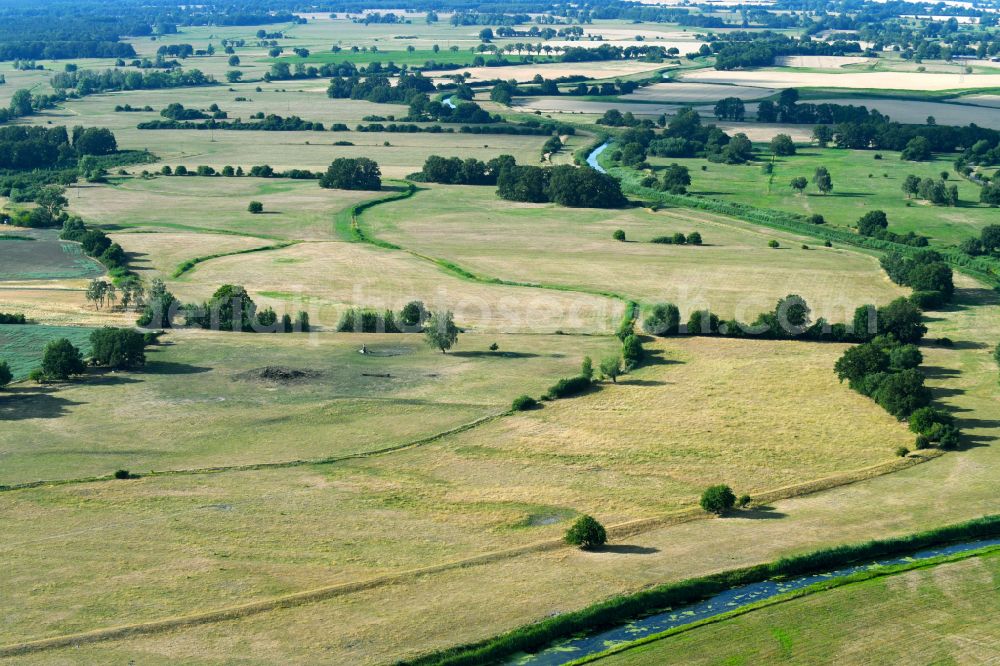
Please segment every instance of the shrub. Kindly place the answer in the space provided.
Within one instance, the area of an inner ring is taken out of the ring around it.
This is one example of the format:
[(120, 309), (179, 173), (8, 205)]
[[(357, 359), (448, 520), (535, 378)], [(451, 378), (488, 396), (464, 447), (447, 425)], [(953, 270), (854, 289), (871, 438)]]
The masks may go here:
[(930, 440), (927, 436), (923, 435), (918, 435), (915, 439), (914, 446), (916, 450), (922, 450), (930, 448), (931, 444)]
[(253, 214), (259, 214), (263, 212), (263, 204), (258, 201), (251, 201), (248, 206), (248, 211)]
[(693, 245), (702, 245), (702, 237), (699, 232), (695, 231), (690, 233), (687, 237), (687, 243)]
[(807, 219), (808, 222), (815, 225), (820, 225), (825, 224), (825, 218), (820, 214), (811, 214)]
[(586, 377), (581, 375), (573, 377), (561, 379), (549, 388), (544, 397), (550, 400), (571, 397), (583, 393), (591, 387), (591, 380)]
[(578, 546), (583, 549), (588, 549), (604, 545), (607, 541), (606, 529), (595, 519), (587, 514), (579, 518), (566, 532), (564, 539), (569, 544)]
[(7, 362), (0, 360), (0, 388), (4, 387), (10, 383), (13, 377), (12, 373)]
[(780, 243), (776, 240), (770, 240), (768, 243), (768, 247), (774, 249), (776, 249), (780, 247)]
[(728, 485), (720, 484), (711, 486), (704, 491), (700, 499), (700, 505), (705, 511), (719, 515), (722, 515), (732, 509), (736, 502), (736, 497), (731, 489)]
[(119, 469), (114, 472), (114, 478), (121, 480), (134, 478), (132, 474), (127, 470), (123, 469)]
[(960, 442), (960, 436), (961, 434), (958, 428), (954, 426), (943, 426), (938, 441), (939, 448), (946, 450), (952, 450), (957, 448)]
[(942, 291), (914, 291), (909, 298), (910, 302), (921, 310), (934, 310), (939, 308), (947, 302), (947, 297)]
[(521, 395), (514, 399), (512, 403), (512, 411), (525, 411), (537, 408), (539, 403), (536, 399), (528, 395)]
[(752, 499), (750, 495), (744, 494), (739, 497), (736, 503), (738, 507), (742, 508), (746, 508), (751, 503)]
[(85, 370), (85, 365), (80, 351), (66, 337), (51, 342), (46, 346), (43, 356), (41, 371), (45, 379), (67, 379), (71, 376), (82, 374)]
[(642, 325), (644, 331), (649, 334), (659, 336), (675, 335), (678, 331), (680, 320), (680, 315), (678, 307), (671, 303), (661, 303), (653, 306), (648, 314), (645, 318)]
[(580, 375), (588, 379), (592, 379), (594, 373), (592, 360), (589, 356), (585, 356), (581, 363), (581, 368)]
[(600, 366), (600, 370), (603, 376), (611, 379), (613, 383), (616, 383), (617, 377), (622, 373), (622, 362), (621, 357), (617, 355), (613, 355), (602, 359)]
[(946, 411), (931, 406), (927, 406), (915, 410), (910, 416), (909, 423), (909, 427), (912, 432), (925, 435), (929, 435), (937, 423), (946, 426), (950, 426), (954, 425), (954, 417)]
[(626, 241), (626, 236), (624, 230), (618, 229), (613, 232), (612, 236), (614, 240), (622, 242)]
[(35, 382), (39, 384), (45, 383), (46, 379), (44, 371), (40, 368), (35, 368), (29, 372), (28, 379)]
[(622, 351), (622, 355), (627, 369), (631, 369), (637, 367), (643, 360), (645, 352), (637, 336), (633, 335), (629, 335), (623, 342)]
[(895, 452), (896, 456), (901, 457), (906, 457), (910, 452), (908, 448), (904, 446), (899, 446)]

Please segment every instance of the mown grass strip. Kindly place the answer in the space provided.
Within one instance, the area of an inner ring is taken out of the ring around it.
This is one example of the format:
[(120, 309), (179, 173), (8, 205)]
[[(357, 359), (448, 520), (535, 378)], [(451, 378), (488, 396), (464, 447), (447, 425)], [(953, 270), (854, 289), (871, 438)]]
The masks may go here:
[(911, 562), (883, 567), (819, 582), (812, 585), (738, 608), (715, 616), (677, 627), (608, 649), (567, 663), (567, 666), (579, 666), (590, 663), (682, 633), (705, 626), (725, 621), (751, 612), (822, 592), (852, 585), (879, 578), (896, 575), (910, 571), (931, 568), (947, 563), (957, 562), (977, 557), (994, 556), (1000, 553), (1000, 546), (987, 546), (978, 549)]
[(469, 666), (493, 663), (521, 652), (537, 651), (560, 639), (583, 633), (593, 633), (654, 612), (703, 600), (730, 588), (782, 576), (791, 576), (825, 571), (867, 559), (906, 554), (934, 546), (1000, 535), (1000, 515), (992, 515), (958, 524), (906, 536), (823, 549), (766, 563), (659, 586), (635, 594), (619, 596), (577, 611), (557, 616), (538, 623), (522, 627), (485, 641), (449, 649), (400, 663), (406, 666)]
[(197, 265), (206, 261), (223, 257), (247, 254), (259, 252), (283, 249), (303, 241), (287, 241), (272, 245), (229, 252), (219, 253), (197, 257), (185, 261), (178, 265), (171, 275), (172, 278), (179, 278), (183, 275), (193, 270)]
[(334, 220), (334, 232), (337, 237), (349, 242), (369, 243), (387, 249), (402, 249), (395, 245), (384, 241), (367, 237), (360, 228), (358, 218), (362, 212), (377, 205), (409, 198), (417, 191), (417, 187), (413, 183), (405, 182), (403, 190), (392, 193), (386, 196), (352, 205), (336, 213)]

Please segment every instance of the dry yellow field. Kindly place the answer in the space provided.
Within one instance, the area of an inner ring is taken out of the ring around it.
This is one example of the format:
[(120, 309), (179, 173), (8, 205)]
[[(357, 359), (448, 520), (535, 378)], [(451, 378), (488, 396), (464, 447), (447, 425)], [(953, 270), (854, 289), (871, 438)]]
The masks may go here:
[(888, 90), (938, 91), (979, 87), (1000, 87), (1000, 74), (951, 74), (923, 72), (839, 72), (835, 73), (768, 70), (736, 71), (720, 71), (704, 69), (682, 75), (683, 80), (689, 82), (718, 83), (729, 83), (746, 86), (772, 88), (806, 87), (827, 88), (850, 88)]

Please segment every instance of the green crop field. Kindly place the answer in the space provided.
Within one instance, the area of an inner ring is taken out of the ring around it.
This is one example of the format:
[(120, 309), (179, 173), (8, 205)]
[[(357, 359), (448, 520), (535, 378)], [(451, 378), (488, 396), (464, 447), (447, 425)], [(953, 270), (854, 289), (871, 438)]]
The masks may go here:
[[(67, 338), (85, 353), (90, 349), (89, 336), (93, 329), (84, 327), (27, 324), (23, 325), (0, 324), (0, 359), (7, 362), (15, 379), (23, 379), (34, 369), (40, 366), (44, 349), (49, 342), (62, 338)], [(4, 418), (11, 418), (14, 405), (7, 402), (2, 408)], [(14, 434), (10, 429), (6, 429), (7, 433)]]
[[(15, 233), (0, 235), (0, 282), (15, 280), (51, 280), (73, 278), (90, 278), (99, 276), (105, 273), (103, 267), (95, 261), (85, 256), (77, 243), (59, 241), (57, 232), (49, 231), (19, 230)], [(3, 236), (15, 236), (21, 238), (16, 239)], [(21, 240), (26, 237), (33, 240)]]

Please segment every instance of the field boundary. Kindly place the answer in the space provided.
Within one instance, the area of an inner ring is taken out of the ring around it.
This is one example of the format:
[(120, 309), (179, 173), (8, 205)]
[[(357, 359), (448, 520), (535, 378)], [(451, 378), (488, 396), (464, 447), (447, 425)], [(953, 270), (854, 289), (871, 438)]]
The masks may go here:
[[(135, 478), (147, 478), (169, 476), (181, 476), (297, 467), (303, 466), (335, 464), (344, 461), (379, 456), (421, 446), (438, 440), (442, 438), (467, 431), (513, 413), (507, 410), (499, 413), (490, 414), (452, 428), (414, 440), (373, 450), (338, 456), (314, 459), (297, 459), (293, 460), (225, 466), (214, 466), (198, 468), (187, 468), (152, 471), (142, 474), (137, 474)], [(16, 484), (0, 485), (0, 492), (9, 492), (34, 488), (81, 484), (117, 480), (113, 474), (96, 476), (54, 480), (41, 480)]]
[[(0, 646), (0, 658), (141, 635), (160, 633), (180, 628), (238, 619), (278, 609), (295, 607), (389, 585), (407, 582), (419, 577), (487, 564), (528, 554), (573, 548), (560, 539), (550, 539), (504, 550), (490, 552), (458, 560), (384, 575), (365, 580), (329, 585), (258, 601), (198, 613), (22, 642)], [(915, 455), (836, 475), (759, 493), (754, 504), (791, 498), (861, 481), (904, 469), (941, 455), (938, 451), (927, 451), (927, 455)], [(197, 471), (190, 470), (154, 473), (148, 476), (202, 473), (332, 463), (343, 460), (370, 457), (418, 446), (451, 434), (463, 431), (512, 413), (508, 411), (486, 417), (424, 439), (372, 452), (351, 455), (323, 462), (293, 462), (242, 466), (238, 468), (208, 468)], [(690, 507), (655, 517), (633, 520), (607, 527), (609, 538), (621, 538), (634, 536), (654, 528), (667, 527), (712, 517), (699, 507)], [(18, 488), (65, 484), (40, 482), (34, 485), (23, 485)], [(109, 476), (77, 481), (81, 482), (111, 480)]]
[(175, 269), (171, 275), (172, 278), (179, 278), (185, 274), (194, 270), (198, 264), (211, 260), (224, 257), (267, 251), (283, 249), (304, 242), (299, 240), (293, 240), (260, 247), (195, 257), (179, 264)]

